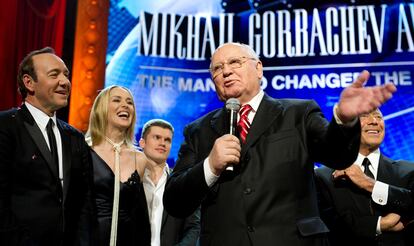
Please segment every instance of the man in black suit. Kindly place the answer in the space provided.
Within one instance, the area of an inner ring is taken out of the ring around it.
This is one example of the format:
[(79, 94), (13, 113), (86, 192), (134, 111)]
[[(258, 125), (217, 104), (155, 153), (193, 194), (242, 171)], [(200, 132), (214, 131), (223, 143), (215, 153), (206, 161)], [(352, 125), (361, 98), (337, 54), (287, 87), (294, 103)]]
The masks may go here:
[(411, 189), (414, 187), (414, 163), (392, 160), (380, 153), (379, 148), (384, 138), (385, 132), (385, 127), (382, 113), (378, 110), (360, 116), (361, 132), (361, 142), (358, 157), (353, 165), (343, 170), (335, 170), (325, 167), (316, 169), (319, 190), (321, 197), (321, 203), (325, 205), (321, 208), (323, 217), (331, 231), (330, 238), (332, 245), (358, 245), (371, 246), (382, 245), (397, 246), (412, 245), (413, 236), (406, 232), (405, 225), (411, 220), (414, 209)]
[(162, 199), (167, 178), (171, 170), (167, 165), (166, 161), (170, 153), (174, 128), (170, 123), (161, 119), (153, 119), (144, 124), (139, 144), (149, 161), (148, 166), (145, 171), (143, 182), (148, 208), (151, 226), (151, 246), (171, 246), (175, 245), (184, 246), (195, 246), (199, 235), (200, 227), (200, 213), (199, 209), (189, 216), (185, 218), (177, 218), (170, 215), (163, 209)]
[(69, 71), (63, 61), (55, 54), (52, 48), (47, 47), (43, 49), (34, 51), (27, 55), (20, 64), (18, 74), (18, 86), (24, 101), (20, 108), (1, 112), (0, 117), (0, 245), (28, 245), (33, 246), (56, 245), (89, 245), (91, 214), (90, 183), (92, 179), (89, 151), (82, 134), (66, 123), (56, 118), (55, 111), (67, 105), (71, 86), (68, 76)]
[[(313, 176), (314, 160), (335, 168), (344, 168), (350, 165), (356, 157), (359, 147), (360, 127), (357, 123), (359, 114), (368, 112), (390, 98), (396, 89), (392, 84), (364, 88), (363, 83), (368, 79), (369, 73), (364, 71), (355, 82), (342, 92), (339, 102), (335, 108), (335, 117), (331, 122), (327, 122), (317, 104), (310, 100), (296, 100), (274, 99), (266, 95), (260, 88), (260, 83), (263, 73), (263, 67), (255, 52), (247, 44), (227, 43), (219, 47), (212, 56), (210, 70), (219, 98), (223, 101), (233, 98), (237, 98), (242, 106), (239, 124), (241, 140), (228, 133), (229, 126), (225, 108), (218, 109), (207, 114), (187, 126), (184, 132), (185, 140), (180, 149), (176, 166), (167, 184), (164, 196), (164, 205), (167, 211), (174, 216), (189, 216), (201, 203), (201, 222), (200, 241), (201, 245), (235, 245), (239, 246), (250, 245), (322, 245), (327, 242), (324, 234), (328, 231), (319, 216), (316, 194)], [(231, 164), (233, 171), (227, 169)]]

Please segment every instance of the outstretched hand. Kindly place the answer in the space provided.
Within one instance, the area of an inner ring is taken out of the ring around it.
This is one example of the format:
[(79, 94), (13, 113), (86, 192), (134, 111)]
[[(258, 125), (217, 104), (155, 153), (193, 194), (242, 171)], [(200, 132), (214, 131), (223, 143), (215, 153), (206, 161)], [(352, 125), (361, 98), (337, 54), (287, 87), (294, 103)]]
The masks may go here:
[(364, 87), (365, 82), (369, 79), (370, 75), (369, 71), (363, 70), (360, 74), (356, 80), (348, 87), (343, 90), (340, 97), (336, 113), (340, 120), (345, 123), (352, 121), (360, 115), (365, 113), (369, 113), (379, 107), (392, 97), (392, 94), (397, 90), (395, 85), (392, 83), (387, 83), (381, 86)]

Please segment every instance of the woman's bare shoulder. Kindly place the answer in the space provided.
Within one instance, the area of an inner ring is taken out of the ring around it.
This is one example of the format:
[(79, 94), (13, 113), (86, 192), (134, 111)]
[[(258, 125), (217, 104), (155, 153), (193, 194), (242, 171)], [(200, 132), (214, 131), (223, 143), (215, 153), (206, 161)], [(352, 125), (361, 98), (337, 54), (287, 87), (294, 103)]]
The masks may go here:
[(136, 168), (142, 178), (142, 176), (144, 171), (147, 165), (148, 161), (148, 160), (144, 153), (136, 148), (135, 147), (133, 148), (129, 148), (128, 150), (134, 157), (135, 164)]
[(148, 161), (147, 158), (143, 152), (137, 149), (134, 150), (136, 157), (137, 161), (141, 161), (146, 162)]

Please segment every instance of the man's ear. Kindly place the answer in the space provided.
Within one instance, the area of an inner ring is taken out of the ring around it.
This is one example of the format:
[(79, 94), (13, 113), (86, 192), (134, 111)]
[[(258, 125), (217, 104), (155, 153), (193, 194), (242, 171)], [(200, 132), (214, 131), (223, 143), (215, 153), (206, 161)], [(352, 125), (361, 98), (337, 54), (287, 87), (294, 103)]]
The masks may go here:
[(139, 141), (139, 145), (143, 150), (145, 147), (145, 140), (142, 138), (141, 137)]
[(256, 67), (258, 78), (262, 79), (263, 75), (263, 65), (261, 61), (258, 61), (256, 65)]
[(34, 92), (34, 83), (35, 83), (33, 79), (30, 75), (26, 74), (24, 74), (22, 80), (26, 88), (29, 92)]

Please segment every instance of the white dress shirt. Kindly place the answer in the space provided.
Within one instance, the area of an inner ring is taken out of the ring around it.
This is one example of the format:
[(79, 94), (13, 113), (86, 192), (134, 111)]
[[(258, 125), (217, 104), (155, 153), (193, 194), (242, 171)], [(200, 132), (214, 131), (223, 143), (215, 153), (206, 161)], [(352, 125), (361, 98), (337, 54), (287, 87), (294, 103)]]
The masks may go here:
[(58, 169), (59, 179), (61, 182), (62, 188), (63, 186), (63, 169), (62, 146), (62, 142), (60, 133), (58, 127), (57, 128), (56, 114), (55, 114), (51, 117), (50, 117), (42, 111), (34, 106), (27, 102), (23, 103), (26, 105), (29, 111), (33, 117), (41, 132), (50, 150), (50, 145), (47, 133), (46, 127), (49, 121), (49, 119), (52, 119), (54, 123), (53, 128), (53, 130), (56, 140), (58, 155)]
[(152, 182), (150, 175), (150, 169), (145, 169), (143, 180), (143, 184), (146, 198), (149, 216), (151, 228), (151, 246), (160, 246), (160, 238), (162, 218), (164, 209), (163, 204), (163, 195), (165, 188), (165, 186), (170, 170), (167, 163), (164, 168), (163, 173), (156, 185)]

